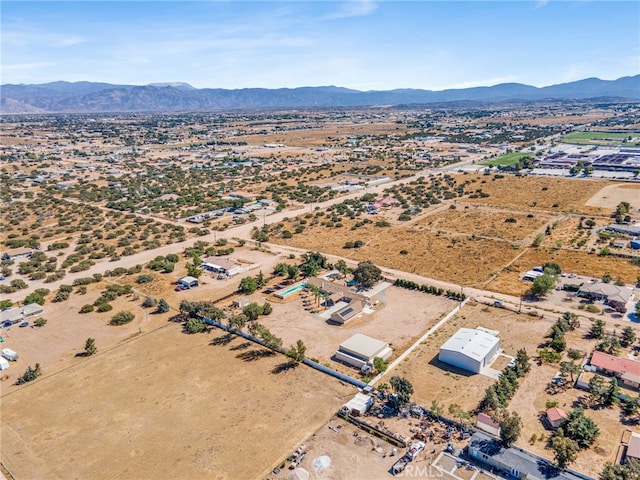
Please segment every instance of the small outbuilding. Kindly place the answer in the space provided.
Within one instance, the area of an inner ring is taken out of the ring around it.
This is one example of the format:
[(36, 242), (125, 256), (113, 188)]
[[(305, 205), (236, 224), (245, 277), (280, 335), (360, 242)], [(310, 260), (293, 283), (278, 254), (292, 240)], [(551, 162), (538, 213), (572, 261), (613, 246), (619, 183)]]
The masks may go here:
[(567, 418), (567, 414), (562, 410), (556, 407), (551, 407), (546, 412), (546, 417), (548, 422), (550, 426), (554, 429), (558, 428), (561, 424), (563, 420)]
[(438, 360), (453, 366), (475, 373), (480, 373), (483, 368), (489, 366), (499, 351), (499, 338), (482, 329), (461, 328), (440, 348)]
[(388, 344), (382, 341), (373, 338), (363, 334), (357, 333), (341, 344), (335, 355), (335, 359), (357, 368), (361, 368), (366, 365), (373, 366), (374, 358), (378, 357), (386, 360), (392, 355), (392, 351)]
[(640, 462), (640, 433), (632, 432), (629, 440), (626, 453), (626, 457)]
[(477, 428), (497, 437), (499, 437), (501, 429), (500, 424), (493, 420), (488, 414), (484, 413), (479, 413), (477, 416)]
[(177, 281), (178, 286), (179, 286), (186, 289), (194, 288), (199, 286), (199, 282), (197, 278), (190, 276), (186, 276), (181, 278)]
[(357, 416), (364, 415), (369, 409), (373, 404), (374, 400), (372, 396), (361, 393), (357, 393), (355, 397), (350, 400), (345, 406), (352, 415)]

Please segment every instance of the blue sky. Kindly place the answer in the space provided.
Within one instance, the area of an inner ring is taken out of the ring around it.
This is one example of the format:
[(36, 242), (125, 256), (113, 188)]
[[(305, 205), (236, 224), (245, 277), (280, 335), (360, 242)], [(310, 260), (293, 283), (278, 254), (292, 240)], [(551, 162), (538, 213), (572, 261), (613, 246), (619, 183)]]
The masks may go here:
[(403, 88), (445, 89), (513, 82), (542, 86), (594, 77), (612, 79), (640, 73), (640, 1), (473, 1), (294, 1), (177, 1), (105, 2), (13, 1), (1, 1), (1, 83), (41, 83), (58, 80), (77, 81), (83, 80), (127, 84), (180, 81), (202, 88), (288, 87), (334, 85), (363, 90)]

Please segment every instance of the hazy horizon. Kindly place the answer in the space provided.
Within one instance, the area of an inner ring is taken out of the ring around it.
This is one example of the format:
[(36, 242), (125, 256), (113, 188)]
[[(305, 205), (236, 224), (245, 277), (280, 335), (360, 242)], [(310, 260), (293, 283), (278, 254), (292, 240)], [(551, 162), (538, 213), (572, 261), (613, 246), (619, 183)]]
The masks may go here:
[(640, 73), (640, 2), (519, 1), (501, 2), (334, 1), (328, 0), (311, 2), (235, 1), (178, 2), (174, 1), (110, 2), (2, 1), (2, 84), (37, 84), (58, 81), (86, 81), (136, 85), (183, 82), (198, 88), (290, 88), (333, 85), (358, 90), (426, 89), (437, 90), (516, 83), (541, 87), (595, 77), (607, 81)]

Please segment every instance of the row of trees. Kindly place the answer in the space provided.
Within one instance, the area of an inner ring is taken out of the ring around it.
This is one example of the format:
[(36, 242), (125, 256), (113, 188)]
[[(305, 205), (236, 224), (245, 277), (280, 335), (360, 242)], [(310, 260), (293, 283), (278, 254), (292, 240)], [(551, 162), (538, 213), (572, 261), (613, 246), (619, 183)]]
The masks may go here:
[(396, 279), (393, 285), (412, 290), (415, 290), (426, 293), (439, 296), (443, 295), (449, 298), (460, 301), (464, 300), (467, 296), (461, 292), (457, 292), (429, 285), (423, 284), (419, 284), (415, 282), (409, 280), (401, 279)]

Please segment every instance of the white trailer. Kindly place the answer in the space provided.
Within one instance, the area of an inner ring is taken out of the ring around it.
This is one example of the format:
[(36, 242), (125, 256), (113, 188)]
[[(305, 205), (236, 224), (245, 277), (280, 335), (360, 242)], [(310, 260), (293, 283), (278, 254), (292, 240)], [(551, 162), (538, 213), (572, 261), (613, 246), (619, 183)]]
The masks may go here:
[(17, 352), (7, 348), (5, 348), (0, 352), (2, 356), (6, 359), (10, 361), (17, 361), (19, 357)]
[(4, 358), (0, 357), (0, 371), (8, 369), (10, 365), (8, 361)]

